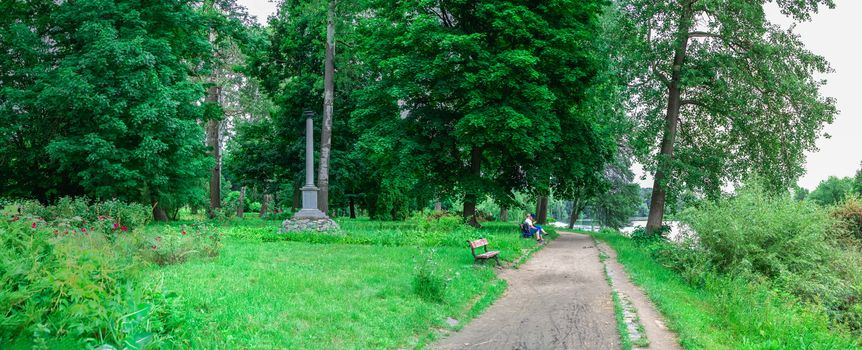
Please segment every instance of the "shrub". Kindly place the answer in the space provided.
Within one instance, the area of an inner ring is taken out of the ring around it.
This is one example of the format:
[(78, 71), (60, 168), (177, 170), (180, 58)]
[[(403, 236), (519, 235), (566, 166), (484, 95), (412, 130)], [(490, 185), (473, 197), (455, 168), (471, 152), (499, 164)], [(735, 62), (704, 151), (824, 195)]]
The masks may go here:
[(189, 225), (184, 225), (177, 229), (170, 227), (162, 227), (154, 233), (150, 233), (146, 239), (139, 243), (140, 255), (146, 260), (162, 266), (181, 263), (195, 257), (214, 257), (218, 255), (222, 246), (222, 234), (216, 231), (212, 225), (200, 223)]
[(86, 228), (94, 223), (108, 221), (109, 225), (115, 224), (119, 227), (124, 226), (129, 229), (133, 229), (145, 226), (151, 219), (151, 208), (137, 203), (127, 203), (116, 200), (92, 203), (85, 197), (72, 198), (68, 197), (62, 197), (54, 205), (44, 206), (38, 202), (31, 200), (18, 200), (12, 201), (12, 215), (30, 215), (53, 226), (64, 229), (81, 228)]
[(413, 281), (413, 289), (416, 294), (424, 300), (434, 302), (443, 302), (445, 299), (445, 293), (449, 283), (448, 278), (445, 273), (433, 259), (435, 250), (431, 249), (427, 254), (421, 254), (427, 256), (424, 260), (418, 263)]
[(0, 315), (4, 315), (0, 327), (0, 343), (48, 348), (67, 347), (93, 347), (105, 343), (119, 346), (129, 342), (144, 345), (154, 341), (169, 330), (163, 322), (157, 320), (154, 311), (158, 309), (161, 316), (170, 314), (163, 304), (156, 304), (151, 297), (166, 294), (155, 286), (134, 289), (138, 269), (132, 253), (134, 238), (122, 236), (115, 240), (109, 238), (99, 229), (60, 234), (57, 229), (31, 215), (22, 214), (15, 220), (0, 220)]
[(862, 197), (856, 196), (850, 196), (843, 203), (835, 207), (832, 211), (832, 216), (838, 219), (844, 226), (847, 232), (857, 239), (862, 240)]
[(694, 281), (708, 271), (756, 282), (766, 283), (780, 290), (787, 291), (804, 300), (822, 304), (835, 320), (858, 322), (858, 310), (852, 310), (862, 297), (859, 288), (862, 284), (862, 271), (858, 263), (860, 254), (854, 249), (844, 249), (837, 240), (843, 233), (828, 211), (809, 201), (798, 202), (787, 196), (777, 197), (769, 196), (757, 186), (745, 186), (732, 198), (705, 204), (699, 208), (686, 211), (680, 218), (696, 232), (696, 238), (670, 249), (666, 247), (655, 251), (667, 261), (675, 261), (675, 268)]
[(262, 206), (260, 202), (251, 202), (248, 207), (248, 210), (251, 212), (258, 212), (260, 211)]

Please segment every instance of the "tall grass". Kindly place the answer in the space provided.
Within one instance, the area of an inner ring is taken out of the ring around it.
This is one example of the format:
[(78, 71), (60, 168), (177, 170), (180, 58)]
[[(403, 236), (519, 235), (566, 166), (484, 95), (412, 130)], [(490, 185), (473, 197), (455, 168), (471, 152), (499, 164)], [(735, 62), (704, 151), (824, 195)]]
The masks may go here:
[(803, 303), (791, 294), (774, 290), (765, 285), (713, 274), (706, 275), (701, 286), (693, 286), (677, 272), (663, 265), (655, 259), (648, 248), (612, 231), (591, 234), (612, 246), (618, 252), (618, 258), (635, 284), (640, 286), (668, 320), (668, 325), (677, 333), (684, 348), (692, 349), (860, 349), (859, 340), (842, 327), (832, 325), (826, 312), (821, 308)]

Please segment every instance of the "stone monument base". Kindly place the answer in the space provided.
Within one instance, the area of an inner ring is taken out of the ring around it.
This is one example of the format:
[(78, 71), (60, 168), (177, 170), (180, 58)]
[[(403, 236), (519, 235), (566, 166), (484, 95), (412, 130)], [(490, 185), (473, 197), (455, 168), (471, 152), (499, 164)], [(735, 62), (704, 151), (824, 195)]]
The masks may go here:
[(315, 218), (295, 217), (284, 221), (280, 230), (279, 233), (310, 231), (322, 232), (329, 231), (339, 231), (340, 227), (336, 222), (329, 218), (324, 216), (323, 218)]

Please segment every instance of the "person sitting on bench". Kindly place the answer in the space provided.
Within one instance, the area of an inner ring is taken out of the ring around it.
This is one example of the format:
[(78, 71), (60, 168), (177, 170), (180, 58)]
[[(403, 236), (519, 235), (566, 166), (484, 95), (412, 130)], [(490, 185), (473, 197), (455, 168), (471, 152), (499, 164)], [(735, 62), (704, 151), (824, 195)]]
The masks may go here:
[(544, 242), (543, 237), (545, 233), (541, 226), (536, 225), (532, 224), (535, 219), (535, 215), (528, 213), (525, 219), (524, 223), (528, 228), (530, 233), (535, 235), (538, 242)]

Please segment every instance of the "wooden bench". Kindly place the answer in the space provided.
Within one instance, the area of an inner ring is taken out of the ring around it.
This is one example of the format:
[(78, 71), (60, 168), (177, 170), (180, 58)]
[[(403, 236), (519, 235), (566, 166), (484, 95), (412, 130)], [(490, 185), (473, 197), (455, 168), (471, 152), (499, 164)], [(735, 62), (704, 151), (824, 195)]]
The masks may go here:
[[(499, 258), (498, 257), (499, 251), (488, 251), (488, 242), (486, 238), (480, 238), (482, 239), (471, 241), (467, 241), (471, 249), (471, 252), (474, 258), (474, 262), (477, 261), (486, 261), (489, 259), (494, 258), (498, 266), (500, 266)], [(476, 254), (476, 249), (481, 247), (484, 248), (484, 253)]]

